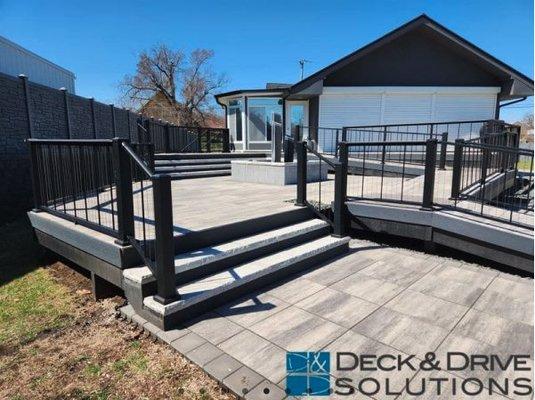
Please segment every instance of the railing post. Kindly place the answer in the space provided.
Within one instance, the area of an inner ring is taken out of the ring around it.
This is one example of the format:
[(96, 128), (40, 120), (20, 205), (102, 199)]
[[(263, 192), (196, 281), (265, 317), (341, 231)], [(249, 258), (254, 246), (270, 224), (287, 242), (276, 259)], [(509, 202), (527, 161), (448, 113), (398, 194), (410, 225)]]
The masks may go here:
[(335, 164), (335, 178), (334, 209), (333, 236), (338, 237), (343, 237), (346, 233), (346, 216), (347, 216), (345, 203), (347, 195), (347, 183), (348, 161), (348, 148), (346, 142), (340, 142), (340, 151), (339, 162)]
[(426, 143), (425, 165), (424, 180), (422, 207), (423, 210), (433, 210), (433, 205), (434, 190), (437, 147), (437, 139), (429, 139)]
[(171, 178), (167, 175), (156, 175), (152, 177), (153, 194), (155, 229), (155, 263), (157, 287), (157, 293), (153, 298), (161, 304), (166, 304), (178, 300), (179, 296), (176, 290), (175, 277), (174, 256), (175, 258), (173, 231), (172, 199), (171, 184)]
[(338, 157), (339, 151), (338, 152), (339, 140), (339, 129), (336, 129), (335, 144), (335, 157)]
[(482, 159), (481, 162), (481, 184), (484, 185), (487, 177), (487, 174), (489, 165), (490, 153), (489, 149), (484, 146), (481, 150), (481, 155)]
[(34, 207), (32, 211), (39, 212), (42, 204), (41, 191), (40, 183), (39, 178), (39, 172), (37, 156), (37, 144), (33, 142), (29, 142), (30, 152), (30, 161), (31, 171), (32, 187), (33, 193)]
[(170, 124), (168, 123), (166, 123), (164, 129), (164, 151), (165, 153), (169, 153), (170, 151)]
[(455, 139), (454, 154), (452, 175), (452, 179), (451, 198), (456, 199), (459, 197), (460, 193), (461, 176), (463, 148), (464, 143), (464, 139)]
[(447, 148), (448, 136), (448, 132), (443, 132), (442, 134), (440, 152), (439, 165), (439, 169), (441, 170), (445, 170), (447, 158)]
[(113, 138), (114, 166), (114, 179), (116, 188), (117, 206), (117, 214), (119, 238), (116, 241), (117, 244), (124, 246), (129, 244), (129, 237), (134, 237), (134, 217), (133, 200), (132, 177), (128, 154), (125, 151), (122, 146), (122, 142), (129, 142), (126, 139)]
[(206, 137), (207, 149), (207, 153), (211, 153), (211, 133), (209, 129), (207, 129), (206, 132)]
[(29, 85), (28, 79), (24, 74), (20, 74), (19, 79), (21, 80), (23, 89), (25, 105), (25, 109), (28, 127), (28, 137), (33, 139), (33, 124), (32, 111), (30, 103)]
[(295, 142), (295, 148), (297, 159), (297, 195), (296, 206), (306, 206), (306, 195), (307, 173), (307, 154), (306, 143), (302, 141), (297, 141), (299, 142)]
[(222, 142), (223, 152), (225, 153), (229, 153), (230, 151), (230, 136), (229, 129), (223, 129), (222, 132)]
[(110, 104), (111, 123), (112, 125), (112, 135), (113, 137), (117, 137), (117, 130), (116, 121), (115, 108), (113, 104)]
[(89, 101), (91, 118), (92, 134), (93, 139), (95, 139), (97, 138), (96, 123), (95, 102), (94, 98), (90, 98)]
[[(382, 152), (381, 163), (384, 164), (385, 164), (386, 154), (386, 146), (382, 146)], [(383, 142), (384, 144), (387, 140), (387, 126), (385, 126), (383, 132)]]
[(347, 142), (347, 129), (348, 128), (344, 127), (342, 129), (342, 137), (341, 141), (343, 142)]
[(301, 141), (300, 140), (301, 132), (300, 133), (301, 127), (298, 125), (296, 125), (293, 134), (293, 140), (296, 147), (297, 142)]
[(68, 139), (72, 139), (71, 123), (69, 102), (67, 88), (63, 87), (59, 89), (61, 90), (63, 94), (64, 111), (65, 115), (65, 122), (66, 126), (67, 136)]

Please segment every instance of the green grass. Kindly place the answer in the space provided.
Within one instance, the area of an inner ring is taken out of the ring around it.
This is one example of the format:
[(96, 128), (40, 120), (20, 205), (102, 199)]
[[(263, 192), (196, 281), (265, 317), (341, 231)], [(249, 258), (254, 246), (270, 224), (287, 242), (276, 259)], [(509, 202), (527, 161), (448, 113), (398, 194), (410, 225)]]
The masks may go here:
[(518, 161), (517, 166), (518, 170), (523, 171), (528, 171), (533, 170), (533, 166), (532, 159), (530, 158), (528, 159), (522, 159)]
[(56, 329), (62, 327), (69, 321), (74, 310), (71, 297), (66, 288), (55, 281), (48, 271), (41, 267), (44, 261), (43, 251), (34, 240), (28, 221), (25, 217), (12, 223), (0, 227), (0, 266), (1, 270), (0, 291), (0, 345), (6, 346), (23, 344), (35, 338), (39, 333)]
[(71, 297), (65, 288), (54, 281), (47, 271), (41, 268), (13, 280), (0, 288), (0, 343), (14, 345), (24, 343), (33, 339), (41, 332), (57, 329), (65, 325), (70, 319), (69, 314), (73, 312)]

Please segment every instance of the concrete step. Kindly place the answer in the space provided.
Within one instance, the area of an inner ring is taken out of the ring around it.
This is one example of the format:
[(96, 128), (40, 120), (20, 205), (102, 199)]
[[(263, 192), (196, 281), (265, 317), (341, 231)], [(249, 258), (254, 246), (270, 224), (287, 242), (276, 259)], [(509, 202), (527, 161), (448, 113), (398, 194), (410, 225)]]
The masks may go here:
[(166, 166), (156, 165), (155, 170), (160, 173), (177, 172), (190, 172), (207, 171), (228, 170), (232, 169), (230, 163), (226, 164), (212, 164), (190, 165), (182, 165)]
[(205, 171), (183, 172), (173, 172), (169, 174), (172, 179), (185, 179), (204, 178), (209, 177), (226, 176), (231, 175), (230, 169), (225, 169), (223, 170), (213, 170)]
[(212, 164), (211, 165), (217, 164), (221, 164), (230, 165), (232, 159), (196, 159), (182, 160), (163, 159), (159, 160), (155, 160), (155, 167), (164, 166), (177, 166), (198, 165)]
[[(317, 218), (301, 222), (234, 240), (224, 243), (180, 254), (175, 257), (175, 270), (177, 283), (184, 283), (218, 271), (225, 268), (249, 261), (258, 257), (315, 239), (328, 233), (329, 225), (324, 221)], [(140, 284), (145, 284), (155, 281), (149, 268), (145, 267), (133, 268), (124, 271), (123, 275), (124, 279)]]
[(232, 153), (165, 153), (155, 154), (155, 160), (165, 160), (163, 159), (172, 160), (180, 160), (203, 159), (229, 159), (252, 158), (265, 158), (269, 156), (269, 153), (265, 152), (246, 152), (242, 153), (234, 152)]
[(143, 306), (145, 312), (156, 325), (164, 329), (168, 329), (203, 313), (281, 279), (285, 277), (323, 262), (337, 255), (345, 253), (348, 249), (349, 238), (337, 238), (330, 236), (324, 236), (317, 239), (227, 269), (194, 281), (177, 286), (177, 292), (181, 295), (181, 300), (165, 305), (160, 304), (151, 296), (144, 297)]

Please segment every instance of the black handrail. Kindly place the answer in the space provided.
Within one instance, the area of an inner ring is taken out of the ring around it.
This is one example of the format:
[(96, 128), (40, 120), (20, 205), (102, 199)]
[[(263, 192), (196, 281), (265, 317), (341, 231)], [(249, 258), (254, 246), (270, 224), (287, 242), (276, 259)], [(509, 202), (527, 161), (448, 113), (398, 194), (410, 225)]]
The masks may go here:
[(129, 155), (146, 174), (149, 178), (153, 178), (155, 174), (150, 169), (134, 150), (131, 148), (127, 142), (122, 142), (122, 146)]
[(311, 147), (305, 141), (305, 145), (308, 151), (309, 151), (332, 167), (332, 168), (336, 168), (335, 167), (338, 162), (330, 160), (320, 153), (315, 150)]
[(382, 142), (343, 142), (346, 146), (350, 147), (369, 146), (385, 147), (396, 146), (414, 146), (425, 145), (427, 141), (390, 141), (386, 142), (380, 141)]
[(485, 119), (481, 120), (470, 120), (448, 121), (437, 122), (417, 123), (390, 124), (367, 125), (353, 126), (345, 126), (344, 128), (350, 129), (357, 128), (366, 128), (391, 127), (414, 126), (437, 125), (451, 125), (465, 123), (476, 123), (495, 122), (499, 122), (505, 126), (518, 127), (518, 125), (511, 124), (503, 122), (499, 120), (494, 120)]
[(114, 141), (111, 139), (44, 139), (28, 138), (25, 142), (32, 143), (42, 144), (57, 145), (70, 145), (74, 146), (85, 145), (111, 145)]

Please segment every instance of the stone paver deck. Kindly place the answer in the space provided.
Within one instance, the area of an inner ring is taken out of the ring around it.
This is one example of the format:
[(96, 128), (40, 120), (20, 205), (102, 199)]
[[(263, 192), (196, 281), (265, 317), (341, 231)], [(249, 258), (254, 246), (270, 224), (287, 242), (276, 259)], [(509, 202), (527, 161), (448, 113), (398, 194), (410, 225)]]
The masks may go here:
[[(176, 330), (163, 332), (140, 319), (129, 306), (122, 310), (125, 315), (202, 367), (209, 374), (236, 393), (248, 399), (281, 399), (285, 397), (286, 351), (340, 351), (373, 354), (414, 355), (421, 361), (430, 350), (441, 357), (448, 351), (462, 351), (469, 354), (530, 354), (528, 366), (533, 368), (533, 280), (460, 261), (355, 239), (351, 241), (349, 254), (261, 291), (217, 309)], [(454, 377), (450, 373), (406, 370), (397, 373), (351, 371), (340, 373), (331, 366), (331, 374), (336, 377), (350, 376), (354, 380), (371, 377), (381, 380), (390, 378), (392, 391), (402, 386), (405, 379), (418, 379), (424, 376)], [(480, 369), (469, 374), (480, 379), (529, 376), (533, 372), (487, 371)], [(372, 396), (377, 399), (397, 398), (381, 394)], [(416, 398), (403, 392), (397, 399)], [(460, 371), (455, 373), (458, 379), (467, 373)], [(360, 394), (357, 398), (369, 398)], [(438, 398), (433, 396), (419, 398)]]

